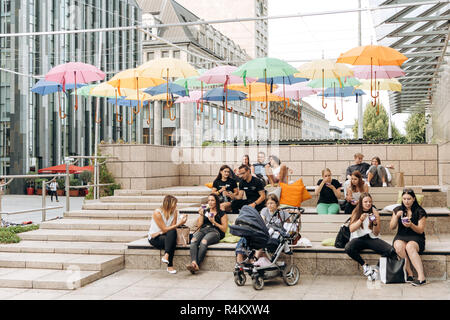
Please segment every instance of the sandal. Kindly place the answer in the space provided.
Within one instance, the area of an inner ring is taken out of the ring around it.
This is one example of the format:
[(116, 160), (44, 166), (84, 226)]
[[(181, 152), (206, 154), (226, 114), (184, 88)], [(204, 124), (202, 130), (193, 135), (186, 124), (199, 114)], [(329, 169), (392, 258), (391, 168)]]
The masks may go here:
[(187, 270), (188, 270), (192, 273), (190, 274), (195, 274), (196, 270), (195, 266), (192, 264), (187, 264), (189, 265), (186, 265)]

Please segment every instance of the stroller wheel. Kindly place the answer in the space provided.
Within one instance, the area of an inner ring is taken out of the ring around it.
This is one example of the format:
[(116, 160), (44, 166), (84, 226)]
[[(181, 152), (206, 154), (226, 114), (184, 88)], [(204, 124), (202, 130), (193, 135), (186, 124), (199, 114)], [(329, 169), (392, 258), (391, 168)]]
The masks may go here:
[(236, 284), (236, 285), (240, 286), (244, 286), (246, 282), (246, 277), (245, 273), (238, 271), (239, 272), (235, 272), (234, 276), (234, 280)]
[(293, 264), (289, 264), (283, 269), (282, 273), (283, 281), (284, 281), (286, 285), (291, 286), (295, 285), (299, 282), (300, 272), (297, 266)]
[(263, 289), (264, 285), (264, 281), (263, 277), (258, 275), (258, 276), (253, 277), (253, 286), (255, 290), (259, 290)]

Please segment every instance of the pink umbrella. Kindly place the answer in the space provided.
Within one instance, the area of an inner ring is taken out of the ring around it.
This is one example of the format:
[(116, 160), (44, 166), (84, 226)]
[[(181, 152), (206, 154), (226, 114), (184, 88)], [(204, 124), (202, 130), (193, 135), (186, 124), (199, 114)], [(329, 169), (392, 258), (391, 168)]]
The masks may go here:
[(59, 83), (63, 85), (63, 91), (65, 91), (65, 85), (70, 83), (71, 84), (75, 84), (75, 111), (78, 107), (77, 101), (76, 86), (77, 83), (87, 83), (93, 81), (97, 81), (105, 79), (105, 73), (96, 67), (92, 65), (84, 63), (78, 62), (70, 62), (63, 64), (59, 65), (53, 68), (44, 76), (47, 81), (53, 81)]
[(312, 95), (317, 93), (317, 90), (314, 89), (308, 86), (307, 87), (307, 82), (300, 82), (302, 83), (298, 83), (291, 85), (285, 85), (284, 91), (282, 87), (281, 87), (275, 90), (273, 94), (277, 95), (278, 96), (283, 97), (283, 95), (287, 98), (293, 99), (295, 100), (299, 100), (304, 97)]
[[(233, 66), (225, 65), (227, 66), (219, 66), (211, 69), (205, 72), (197, 78), (200, 81), (210, 84), (224, 84), (224, 91), (227, 92), (227, 85), (232, 84), (242, 84), (243, 80), (241, 77), (232, 75), (233, 72), (237, 70), (237, 67)], [(227, 104), (227, 98), (225, 101), (225, 110), (230, 113), (233, 109), (232, 108), (228, 109)], [(248, 82), (253, 82), (257, 80), (256, 78), (246, 78)]]
[(198, 122), (200, 118), (199, 115), (199, 102), (202, 101), (202, 95), (203, 95), (201, 90), (194, 90), (196, 91), (191, 91), (189, 92), (189, 96), (183, 97), (179, 97), (176, 101), (175, 99), (174, 103), (197, 103), (197, 120)]
[[(393, 65), (378, 66), (372, 65), (372, 75), (375, 74), (377, 79), (389, 79), (404, 76), (405, 73), (399, 66)], [(361, 79), (371, 79), (371, 65), (358, 65), (353, 68), (355, 77)]]

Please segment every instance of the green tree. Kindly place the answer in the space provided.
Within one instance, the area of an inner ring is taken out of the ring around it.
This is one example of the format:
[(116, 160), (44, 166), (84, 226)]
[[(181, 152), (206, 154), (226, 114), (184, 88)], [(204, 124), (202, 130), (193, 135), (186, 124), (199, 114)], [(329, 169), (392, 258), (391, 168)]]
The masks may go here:
[(405, 128), (406, 132), (406, 138), (407, 142), (412, 143), (424, 143), (426, 139), (426, 128), (425, 113), (414, 113), (409, 116), (406, 122)]
[[(386, 110), (382, 104), (379, 105), (379, 113), (377, 116), (377, 106), (373, 107), (369, 101), (366, 106), (363, 117), (363, 139), (370, 140), (388, 140), (388, 133), (389, 119)], [(404, 143), (404, 135), (403, 137), (393, 123), (392, 125), (392, 137), (395, 142), (400, 143)], [(358, 135), (358, 121), (356, 120), (353, 128), (354, 136), (357, 137)]]

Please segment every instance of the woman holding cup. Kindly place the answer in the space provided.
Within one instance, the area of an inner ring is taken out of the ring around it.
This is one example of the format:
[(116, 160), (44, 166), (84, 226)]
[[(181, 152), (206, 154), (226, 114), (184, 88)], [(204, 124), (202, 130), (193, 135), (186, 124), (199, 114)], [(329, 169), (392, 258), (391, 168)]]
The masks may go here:
[(217, 243), (224, 238), (228, 227), (228, 218), (226, 213), (220, 209), (220, 204), (218, 196), (212, 192), (208, 197), (208, 208), (201, 207), (199, 211), (199, 216), (197, 222), (197, 226), (200, 226), (199, 230), (193, 235), (190, 246), (190, 251), (191, 263), (186, 266), (189, 271), (193, 274), (200, 269), (200, 265), (205, 257), (208, 246)]
[[(393, 242), (393, 245), (399, 257), (406, 259), (405, 268), (408, 274), (407, 281), (412, 283), (415, 286), (420, 286), (426, 284), (423, 265), (420, 255), (425, 250), (425, 233), (424, 233), (427, 215), (424, 209), (418, 204), (415, 193), (412, 189), (404, 189), (402, 195), (402, 204), (394, 209), (390, 224), (392, 230), (398, 227), (398, 230)], [(418, 279), (414, 281), (413, 272), (411, 268), (411, 262), (418, 274)]]
[(351, 214), (356, 207), (361, 193), (368, 193), (368, 186), (363, 179), (361, 173), (357, 170), (351, 173), (350, 185), (347, 189), (346, 195), (345, 214)]

